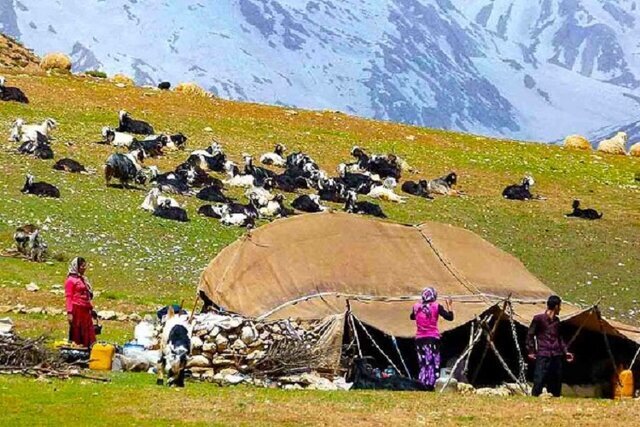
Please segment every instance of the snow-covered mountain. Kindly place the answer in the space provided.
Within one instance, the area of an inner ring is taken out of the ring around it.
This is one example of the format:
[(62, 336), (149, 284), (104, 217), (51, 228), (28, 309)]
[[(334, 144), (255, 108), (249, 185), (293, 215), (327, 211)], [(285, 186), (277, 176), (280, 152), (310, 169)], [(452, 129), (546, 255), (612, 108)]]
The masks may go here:
[(0, 29), (39, 52), (64, 51), (72, 55), (75, 70), (100, 69), (132, 75), (141, 85), (166, 80), (174, 82), (194, 80), (222, 97), (319, 109), (336, 109), (367, 117), (515, 138), (554, 141), (569, 133), (589, 133), (593, 130), (636, 121), (640, 98), (640, 6), (636, 0), (157, 0), (0, 0)]

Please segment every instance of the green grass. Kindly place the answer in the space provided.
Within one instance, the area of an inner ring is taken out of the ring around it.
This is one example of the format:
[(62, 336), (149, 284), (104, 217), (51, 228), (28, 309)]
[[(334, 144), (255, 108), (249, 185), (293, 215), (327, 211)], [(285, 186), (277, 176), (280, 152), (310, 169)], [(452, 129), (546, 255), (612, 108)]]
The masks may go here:
[(0, 408), (3, 426), (25, 425), (85, 425), (102, 426), (125, 425), (151, 425), (155, 426), (176, 425), (282, 425), (289, 426), (312, 425), (484, 425), (509, 426), (526, 424), (539, 426), (608, 425), (634, 425), (639, 401), (610, 401), (606, 400), (564, 399), (540, 401), (534, 398), (466, 396), (413, 392), (352, 391), (348, 392), (288, 391), (277, 389), (261, 389), (241, 386), (222, 388), (203, 383), (188, 383), (186, 389), (173, 389), (155, 386), (155, 378), (148, 374), (110, 374), (111, 383), (98, 383), (83, 379), (63, 380), (35, 380), (14, 376), (0, 376)]
[[(191, 301), (200, 272), (219, 251), (242, 234), (242, 230), (222, 227), (216, 221), (200, 217), (195, 213), (201, 203), (195, 199), (178, 198), (186, 204), (191, 221), (184, 225), (156, 218), (138, 209), (145, 192), (104, 187), (102, 165), (112, 149), (95, 144), (102, 126), (117, 124), (117, 110), (124, 108), (140, 118), (150, 121), (158, 131), (180, 131), (189, 136), (189, 149), (206, 147), (215, 136), (235, 161), (244, 151), (258, 155), (282, 141), (290, 151), (304, 150), (332, 174), (338, 163), (348, 159), (351, 146), (361, 145), (373, 153), (396, 152), (421, 172), (410, 179), (441, 176), (451, 170), (457, 171), (466, 197), (442, 197), (432, 202), (414, 198), (404, 205), (381, 203), (390, 220), (410, 224), (432, 219), (467, 228), (521, 259), (530, 271), (570, 301), (589, 303), (604, 295), (608, 315), (630, 322), (638, 322), (640, 282), (640, 183), (634, 179), (640, 168), (640, 159), (570, 151), (546, 145), (496, 140), (472, 135), (364, 120), (330, 112), (299, 111), (294, 116), (277, 107), (197, 98), (171, 92), (117, 87), (111, 84), (75, 76), (10, 76), (33, 101), (28, 105), (0, 103), (0, 129), (7, 129), (17, 116), (33, 122), (53, 116), (61, 125), (54, 133), (56, 158), (71, 157), (96, 170), (96, 174), (75, 176), (51, 170), (52, 161), (34, 160), (15, 153), (15, 144), (3, 141), (0, 153), (0, 192), (3, 201), (0, 211), (0, 248), (11, 247), (14, 227), (30, 222), (43, 224), (51, 252), (67, 260), (81, 254), (90, 260), (90, 276), (101, 295), (95, 300), (98, 308), (147, 311), (170, 302)], [(62, 297), (48, 293), (29, 294), (23, 285), (32, 281), (45, 288), (64, 281), (66, 260), (40, 264), (0, 257), (0, 304), (21, 302), (31, 306), (63, 305)], [(545, 201), (518, 203), (503, 200), (499, 194), (505, 185), (519, 181), (526, 172), (535, 175), (534, 191), (549, 198)], [(62, 200), (46, 200), (20, 194), (26, 172), (60, 187)], [(604, 219), (594, 222), (564, 219), (574, 197), (604, 212)], [(148, 164), (157, 164), (166, 171), (184, 160), (187, 153), (179, 152)]]

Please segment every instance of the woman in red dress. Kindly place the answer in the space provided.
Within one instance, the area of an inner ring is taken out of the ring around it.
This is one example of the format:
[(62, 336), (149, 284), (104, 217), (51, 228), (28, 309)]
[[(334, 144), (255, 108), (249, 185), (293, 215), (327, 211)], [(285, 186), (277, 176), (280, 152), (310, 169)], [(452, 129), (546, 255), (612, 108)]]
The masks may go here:
[(76, 344), (89, 348), (95, 343), (96, 338), (92, 315), (94, 313), (91, 301), (93, 297), (93, 293), (91, 285), (88, 279), (84, 276), (87, 266), (85, 259), (77, 256), (70, 264), (67, 278), (65, 282), (66, 310), (70, 328), (69, 339)]

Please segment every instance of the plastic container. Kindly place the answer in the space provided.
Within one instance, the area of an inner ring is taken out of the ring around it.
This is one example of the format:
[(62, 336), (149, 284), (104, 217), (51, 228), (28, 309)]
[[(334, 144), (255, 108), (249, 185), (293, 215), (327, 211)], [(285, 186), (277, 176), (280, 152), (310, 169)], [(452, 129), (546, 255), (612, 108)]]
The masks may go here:
[(90, 356), (89, 367), (92, 370), (111, 370), (112, 361), (115, 353), (115, 348), (113, 345), (104, 343), (95, 343), (91, 350)]
[(625, 398), (634, 398), (634, 384), (633, 371), (626, 369), (628, 370), (618, 370), (614, 375), (612, 379), (613, 393), (614, 398), (618, 399)]

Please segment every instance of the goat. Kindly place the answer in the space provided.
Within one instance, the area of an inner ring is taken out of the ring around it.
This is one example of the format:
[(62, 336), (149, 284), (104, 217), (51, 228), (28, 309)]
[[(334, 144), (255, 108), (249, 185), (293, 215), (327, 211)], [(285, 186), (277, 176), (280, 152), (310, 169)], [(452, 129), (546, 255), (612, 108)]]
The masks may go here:
[(167, 385), (174, 385), (178, 387), (184, 387), (185, 373), (188, 358), (191, 353), (192, 324), (188, 320), (186, 315), (175, 314), (172, 305), (168, 310), (161, 336), (160, 349), (161, 356), (157, 368), (158, 376), (156, 381), (157, 385), (164, 385), (164, 375), (168, 376)]
[(41, 124), (30, 124), (32, 125), (25, 124), (24, 120), (18, 118), (14, 123), (14, 127), (17, 127), (17, 132), (21, 135), (20, 138), (21, 142), (30, 141), (37, 141), (40, 135), (44, 136), (48, 141), (50, 132), (57, 127), (57, 123), (55, 119), (51, 118), (47, 118)]
[(127, 154), (115, 153), (110, 155), (105, 164), (105, 175), (106, 185), (109, 186), (112, 178), (118, 178), (124, 188), (129, 188), (128, 186), (131, 181), (144, 185), (146, 181), (146, 177), (141, 166), (146, 156), (144, 150), (135, 150)]
[(213, 202), (226, 203), (230, 201), (230, 200), (227, 196), (223, 194), (220, 188), (216, 186), (211, 186), (201, 189), (196, 195), (196, 197), (201, 200)]
[(393, 190), (397, 185), (397, 183), (395, 179), (391, 177), (387, 177), (382, 184), (377, 184), (372, 187), (367, 195), (372, 198), (376, 198), (388, 201), (399, 203), (405, 203), (405, 198), (396, 194)]
[(298, 197), (292, 201), (291, 206), (297, 210), (310, 213), (323, 212), (328, 210), (328, 208), (320, 203), (320, 197), (317, 195), (310, 194), (312, 195), (302, 195)]
[(598, 212), (594, 209), (589, 208), (585, 209), (580, 209), (580, 200), (574, 200), (572, 204), (573, 211), (569, 214), (565, 214), (565, 217), (573, 217), (585, 219), (590, 220), (594, 220), (602, 218), (603, 214)]
[(57, 161), (53, 166), (54, 170), (64, 171), (72, 173), (87, 173), (86, 168), (80, 163), (72, 159), (68, 158), (64, 158)]
[(271, 165), (275, 166), (284, 167), (286, 163), (284, 156), (284, 152), (286, 151), (286, 147), (282, 144), (276, 144), (273, 152), (265, 153), (260, 157), (260, 162), (266, 165)]
[(505, 199), (512, 200), (529, 200), (534, 198), (530, 191), (530, 187), (534, 185), (535, 182), (531, 176), (525, 176), (523, 179), (521, 184), (515, 184), (507, 186), (503, 191), (502, 195)]
[(252, 156), (248, 155), (244, 155), (245, 166), (244, 167), (244, 175), (253, 175), (256, 185), (260, 186), (264, 185), (264, 181), (268, 178), (275, 178), (277, 174), (267, 169), (257, 166), (253, 166), (253, 160)]
[(32, 174), (27, 174), (25, 183), (21, 191), (22, 193), (26, 194), (30, 194), (42, 197), (60, 198), (60, 192), (58, 188), (51, 184), (44, 182), (35, 182), (35, 178)]
[(144, 150), (147, 155), (152, 158), (158, 157), (163, 155), (163, 146), (162, 142), (158, 139), (147, 139), (140, 141), (133, 139), (133, 140), (128, 147), (131, 151), (140, 149)]
[(401, 189), (404, 192), (413, 195), (430, 199), (434, 199), (429, 193), (429, 188), (427, 180), (420, 180), (417, 182), (411, 181), (407, 181), (402, 184)]
[[(298, 186), (296, 182), (296, 179), (290, 176), (286, 172), (278, 175), (274, 178), (274, 187), (282, 191), (294, 193), (297, 190)], [(306, 186), (306, 180), (305, 183)]]
[(273, 200), (274, 196), (269, 190), (273, 188), (275, 184), (275, 180), (271, 178), (266, 178), (264, 181), (262, 186), (253, 186), (248, 188), (245, 192), (245, 196), (248, 198), (255, 196), (257, 200), (259, 200), (262, 206), (269, 201)]
[(28, 257), (33, 261), (39, 262), (44, 260), (48, 246), (42, 239), (40, 236), (40, 230), (35, 226), (31, 224), (28, 224), (17, 228), (14, 234), (14, 238), (18, 252)]
[(402, 169), (400, 160), (393, 154), (389, 154), (385, 156), (375, 155), (370, 157), (368, 164), (367, 170), (373, 174), (378, 175), (382, 179), (390, 177), (399, 180), (401, 176)]
[(129, 114), (129, 113), (122, 109), (119, 113), (119, 125), (116, 131), (121, 132), (127, 132), (135, 134), (139, 134), (148, 135), (154, 134), (153, 127), (148, 123), (144, 121), (132, 119)]
[(163, 90), (169, 90), (171, 86), (171, 83), (167, 81), (162, 81), (164, 82), (159, 83), (157, 87), (158, 89)]
[(150, 166), (149, 170), (151, 174), (149, 181), (153, 183), (163, 192), (177, 194), (190, 194), (189, 182), (193, 182), (195, 179), (195, 172), (191, 170), (187, 170), (178, 172), (171, 172), (160, 174), (155, 166)]
[(231, 186), (240, 187), (251, 187), (255, 185), (255, 179), (253, 175), (247, 174), (241, 174), (237, 165), (230, 161), (226, 161), (225, 168), (229, 177), (224, 183)]
[(354, 146), (351, 151), (351, 156), (356, 158), (358, 161), (354, 164), (362, 171), (367, 171), (368, 169), (370, 157), (366, 153), (363, 149), (357, 146)]
[(284, 217), (288, 216), (292, 213), (290, 209), (287, 209), (284, 203), (284, 197), (282, 194), (278, 194), (273, 197), (273, 199), (267, 202), (266, 205), (259, 208), (259, 213), (261, 217)]
[(220, 223), (224, 225), (230, 226), (234, 226), (252, 228), (255, 226), (255, 219), (258, 217), (257, 210), (255, 214), (253, 212), (249, 213), (243, 207), (243, 212), (233, 212), (229, 204), (221, 206), (221, 210), (222, 215), (220, 219)]
[(454, 171), (448, 174), (448, 175), (428, 181), (427, 186), (428, 193), (431, 194), (449, 195), (454, 194), (453, 186), (457, 185), (457, 175)]
[(346, 171), (346, 163), (340, 163), (337, 168), (340, 176), (337, 180), (345, 185), (347, 189), (354, 190), (358, 193), (363, 194), (369, 193), (373, 185), (378, 181), (367, 175), (358, 173), (350, 173)]
[(176, 173), (186, 173), (189, 185), (197, 188), (209, 186), (215, 187), (222, 190), (224, 187), (224, 183), (219, 179), (211, 176), (203, 169), (198, 166), (194, 166), (187, 163), (184, 163), (175, 168)]
[(208, 217), (212, 218), (221, 219), (225, 212), (224, 205), (219, 205), (213, 206), (209, 204), (201, 206), (198, 210), (198, 214)]
[(0, 100), (5, 101), (11, 101), (28, 104), (29, 100), (25, 94), (20, 88), (14, 87), (7, 87), (5, 77), (0, 76)]
[(25, 124), (25, 122), (22, 118), (18, 118), (12, 123), (12, 127), (10, 129), (10, 134), (9, 141), (18, 142), (20, 142), (22, 133), (22, 128)]
[(153, 212), (153, 215), (162, 218), (183, 222), (188, 222), (188, 218), (187, 213), (183, 208), (172, 205), (172, 202), (177, 204), (174, 199), (166, 198), (157, 206)]
[(386, 216), (382, 210), (379, 206), (373, 203), (366, 201), (357, 201), (357, 195), (355, 191), (351, 190), (347, 194), (346, 203), (345, 201), (344, 211), (351, 213), (365, 215), (370, 215), (382, 218), (386, 218)]
[(206, 150), (194, 150), (187, 159), (187, 163), (197, 166), (205, 170), (209, 170), (217, 172), (225, 172), (226, 156), (222, 151), (219, 151), (212, 153)]
[(171, 150), (182, 150), (185, 148), (188, 138), (180, 132), (176, 134), (170, 135), (164, 134), (160, 135), (160, 140), (163, 146)]
[(110, 145), (117, 147), (124, 147), (129, 148), (136, 140), (132, 135), (122, 132), (116, 131), (112, 128), (106, 126), (103, 127), (101, 132), (103, 139), (102, 143)]
[(22, 143), (18, 149), (18, 152), (22, 154), (32, 155), (33, 156), (40, 159), (52, 159), (54, 155), (53, 151), (50, 146), (47, 137), (37, 132), (35, 140), (27, 140)]
[(163, 205), (167, 200), (170, 206), (180, 208), (180, 204), (172, 198), (163, 196), (160, 188), (157, 187), (150, 190), (140, 207), (141, 209), (146, 210), (150, 212), (154, 212), (158, 206)]
[(345, 203), (347, 191), (346, 187), (343, 183), (337, 182), (333, 179), (323, 179), (318, 182), (318, 186), (319, 188), (318, 193), (319, 199), (325, 201), (329, 201), (337, 203)]

